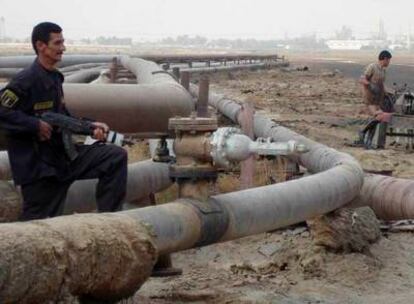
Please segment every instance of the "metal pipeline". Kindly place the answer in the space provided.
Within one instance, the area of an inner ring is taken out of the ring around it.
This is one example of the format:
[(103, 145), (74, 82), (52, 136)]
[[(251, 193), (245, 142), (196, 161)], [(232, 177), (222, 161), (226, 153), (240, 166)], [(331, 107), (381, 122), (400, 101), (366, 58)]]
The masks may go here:
[[(161, 55), (153, 54), (143, 54), (138, 57), (146, 60), (158, 63), (180, 63), (197, 62), (220, 61), (231, 61), (254, 60), (269, 61), (280, 60), (284, 60), (284, 58), (274, 54), (270, 55), (261, 54), (257, 55), (251, 54), (209, 54), (187, 55), (165, 54)], [(72, 65), (95, 63), (110, 63), (114, 57), (119, 58), (119, 55), (114, 54), (104, 55), (77, 55), (65, 54), (59, 67), (64, 67)], [(35, 58), (35, 55), (27, 55), (23, 56), (6, 56), (0, 57), (0, 68), (23, 68), (32, 63)]]
[(272, 230), (303, 221), (310, 218), (335, 210), (349, 202), (359, 194), (363, 179), (363, 172), (359, 165), (352, 157), (311, 141), (293, 132), (280, 127), (266, 118), (256, 116), (256, 124), (263, 129), (261, 133), (268, 133), (274, 138), (287, 137), (282, 140), (293, 139), (305, 144), (311, 151), (298, 157), (302, 164), (306, 165), (310, 171), (319, 173), (300, 179), (278, 184), (225, 194), (212, 197), (205, 202), (201, 202), (193, 200), (180, 200), (160, 206), (143, 208), (139, 210), (128, 211), (127, 215), (150, 224), (153, 228), (157, 236), (155, 242), (161, 254), (233, 239)]
[[(120, 84), (64, 84), (65, 102), (69, 110), (74, 116), (90, 118), (99, 121), (106, 122), (111, 128), (120, 132), (130, 133), (134, 133), (143, 138), (155, 138), (159, 136), (168, 133), (168, 119), (177, 116), (188, 117), (194, 108), (194, 104), (191, 97), (187, 91), (178, 84), (144, 84), (140, 85)], [(0, 89), (7, 84), (5, 83), (0, 83)]]
[[(114, 57), (118, 57), (118, 55), (64, 55), (62, 60), (59, 64), (60, 67), (64, 67), (74, 65), (90, 63), (107, 63), (111, 62)], [(23, 68), (29, 65), (34, 61), (35, 57), (34, 55), (27, 55), (25, 56), (8, 56), (0, 57), (0, 68)]]
[(22, 69), (23, 68), (0, 68), (0, 77), (3, 78), (9, 78), (13, 77), (19, 73)]
[(184, 90), (175, 85), (164, 85), (164, 86), (149, 84), (138, 85), (118, 84), (105, 85), (97, 84), (64, 84), (65, 101), (68, 108), (73, 115), (80, 117), (87, 117), (100, 121), (106, 122), (111, 128), (120, 132), (133, 133), (146, 133), (141, 136), (146, 137), (152, 134), (168, 132), (168, 119), (177, 116), (188, 116), (192, 111), (194, 106), (190, 95)]
[[(69, 66), (68, 67), (59, 69), (64, 75), (71, 74), (78, 72), (83, 71), (86, 69), (101, 68), (103, 69), (109, 65), (97, 64), (91, 63), (93, 64), (83, 64), (79, 65)], [(5, 78), (11, 78), (15, 76), (21, 71), (24, 69), (22, 68), (0, 68), (0, 77)], [(70, 82), (67, 78), (68, 76), (65, 77), (65, 82)]]
[(123, 56), (120, 58), (120, 62), (123, 67), (130, 71), (136, 76), (138, 84), (154, 84), (163, 85), (163, 86), (167, 84), (172, 85), (185, 91), (185, 89), (180, 85), (177, 82), (172, 75), (160, 68), (156, 63), (145, 60), (138, 58), (131, 58), (127, 56)]
[(70, 73), (86, 69), (96, 68), (100, 68), (104, 69), (109, 68), (109, 64), (105, 63), (83, 63), (85, 64), (80, 64), (72, 65), (65, 67), (59, 68), (59, 71), (64, 74), (69, 73)]
[(378, 217), (385, 220), (389, 220), (414, 219), (414, 181), (412, 180), (372, 174), (366, 174), (365, 177), (363, 186), (359, 196), (352, 202), (351, 206), (370, 206)]
[[(124, 201), (136, 206), (141, 200), (149, 197), (150, 193), (156, 193), (169, 187), (172, 183), (169, 174), (168, 165), (164, 163), (156, 163), (151, 160), (146, 160), (128, 165), (127, 193)], [(91, 212), (96, 209), (96, 201), (95, 192), (97, 179), (91, 180), (79, 180), (72, 184), (68, 191), (65, 203), (65, 209), (64, 214)], [(0, 204), (0, 222), (11, 222), (17, 220), (21, 209), (21, 201), (16, 188), (11, 185), (8, 187), (2, 187), (2, 197), (4, 199), (10, 196), (13, 197), (13, 202), (8, 200), (7, 204)], [(17, 211), (11, 213), (10, 208)], [(2, 152), (2, 159), (4, 159), (3, 155), (7, 153)], [(2, 185), (6, 182), (1, 182)]]
[[(128, 165), (127, 194), (126, 192), (125, 202), (134, 204), (145, 198), (148, 198), (151, 193), (156, 193), (165, 189), (171, 186), (172, 182), (169, 177), (168, 164), (164, 163), (158, 163), (151, 160), (146, 160)], [(96, 209), (96, 204), (95, 191), (97, 180), (76, 181), (70, 188), (65, 203), (65, 214), (88, 212)]]
[(85, 69), (74, 72), (67, 76), (65, 76), (65, 83), (88, 83), (94, 80), (100, 76), (101, 70), (104, 68), (91, 68), (89, 69)]
[(290, 64), (287, 62), (266, 62), (266, 63), (244, 64), (239, 64), (223, 66), (205, 67), (183, 68), (180, 69), (180, 72), (201, 73), (214, 73), (224, 71), (228, 71), (249, 70), (263, 69), (275, 67), (282, 67), (287, 66)]
[[(407, 219), (414, 218), (414, 181), (407, 179), (397, 178), (371, 174), (365, 174), (363, 186), (358, 196), (353, 204), (370, 206), (374, 211), (378, 218), (390, 220)], [(298, 161), (305, 167), (312, 172), (319, 172), (328, 169), (337, 162), (344, 162), (337, 159), (340, 154), (344, 159), (346, 163), (350, 160), (348, 155), (341, 153), (305, 138), (285, 128), (278, 126), (263, 116), (256, 115), (254, 122), (254, 129), (257, 136), (270, 136), (276, 141), (284, 141), (292, 139), (302, 143), (311, 148), (314, 152), (301, 155)], [(235, 122), (238, 122), (238, 116), (241, 110), (241, 106), (221, 95), (212, 94), (209, 103)], [(198, 90), (192, 87), (192, 93), (196, 94)]]
[[(288, 225), (293, 224), (336, 209), (348, 203), (359, 194), (363, 181), (363, 171), (357, 162), (350, 156), (317, 143), (278, 125), (266, 117), (255, 115), (255, 133), (262, 137), (270, 137), (277, 141), (285, 141), (294, 140), (304, 144), (311, 150), (295, 158), (310, 171), (316, 174), (300, 179), (274, 185), (245, 190), (211, 197), (205, 203), (194, 200), (180, 200), (160, 206), (143, 208), (139, 210), (126, 211), (127, 215), (150, 224), (153, 228), (157, 236), (155, 240), (158, 250), (162, 254), (205, 245), (220, 241), (224, 241), (272, 230)], [(237, 122), (240, 105), (219, 95), (210, 94), (210, 103), (216, 106), (223, 114)]]
[(10, 164), (7, 152), (5, 151), (0, 151), (0, 180), (11, 180), (12, 178), (12, 176)]

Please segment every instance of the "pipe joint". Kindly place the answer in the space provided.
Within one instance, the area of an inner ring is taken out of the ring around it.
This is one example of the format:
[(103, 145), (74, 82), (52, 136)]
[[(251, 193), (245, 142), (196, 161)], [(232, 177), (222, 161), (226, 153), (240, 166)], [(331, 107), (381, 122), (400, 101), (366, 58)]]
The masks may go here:
[(195, 200), (186, 199), (182, 199), (183, 204), (191, 206), (195, 211), (200, 221), (201, 225), (201, 233), (199, 239), (195, 245), (195, 247), (205, 246), (211, 244), (215, 243), (221, 239), (224, 235), (229, 225), (229, 213), (223, 205), (218, 203), (215, 199), (211, 198), (206, 202), (202, 202)]

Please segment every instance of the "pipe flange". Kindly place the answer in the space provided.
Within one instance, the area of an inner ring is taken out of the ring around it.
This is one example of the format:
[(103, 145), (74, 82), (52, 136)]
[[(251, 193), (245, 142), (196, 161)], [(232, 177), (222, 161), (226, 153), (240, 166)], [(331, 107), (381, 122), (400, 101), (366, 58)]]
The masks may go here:
[(226, 127), (224, 128), (220, 128), (212, 134), (210, 142), (212, 149), (210, 153), (211, 157), (212, 157), (214, 166), (218, 167), (229, 168), (233, 165), (227, 158), (226, 147), (226, 142), (228, 138), (235, 134), (243, 134), (241, 130), (237, 128), (231, 127)]

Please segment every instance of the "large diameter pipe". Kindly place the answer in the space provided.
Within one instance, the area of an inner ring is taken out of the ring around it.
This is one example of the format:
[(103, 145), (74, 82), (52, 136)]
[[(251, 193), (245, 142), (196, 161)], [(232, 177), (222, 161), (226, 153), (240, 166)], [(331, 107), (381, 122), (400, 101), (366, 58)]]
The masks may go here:
[(23, 68), (0, 68), (0, 77), (3, 78), (9, 78), (13, 77), (19, 73), (22, 69)]
[(385, 220), (389, 220), (414, 219), (414, 181), (412, 180), (372, 174), (366, 174), (363, 187), (359, 195), (352, 204), (354, 206), (370, 206), (378, 217)]
[[(279, 126), (269, 119), (256, 114), (255, 119), (255, 131), (258, 136), (265, 137), (271, 137), (276, 141), (285, 141), (294, 140), (305, 144), (311, 151), (298, 156), (298, 160), (313, 172), (317, 174), (300, 179), (274, 185), (215, 196), (206, 202), (186, 201), (181, 200), (155, 208), (149, 207), (134, 211), (128, 211), (128, 215), (150, 224), (155, 230), (157, 237), (155, 241), (160, 253), (166, 253), (236, 238), (271, 230), (302, 221), (336, 209), (351, 201), (359, 194), (363, 181), (363, 171), (357, 162), (350, 156), (312, 141), (294, 132)], [(240, 105), (215, 94), (210, 94), (210, 104), (214, 104), (227, 116), (237, 122)]]
[(176, 86), (178, 90), (183, 90), (185, 91), (183, 87), (177, 83), (177, 82), (169, 73), (165, 71), (159, 66), (156, 63), (138, 58), (131, 58), (127, 56), (122, 56), (120, 61), (122, 66), (132, 72), (136, 76), (138, 84), (152, 84), (156, 83), (160, 85), (170, 84)]
[[(158, 63), (186, 63), (191, 62), (222, 61), (256, 60), (271, 61), (284, 59), (284, 58), (274, 54), (211, 54), (187, 55), (165, 54), (161, 55), (149, 54), (144, 54), (139, 57), (150, 61), (154, 61)], [(65, 54), (59, 66), (64, 67), (74, 65), (93, 63), (110, 63), (115, 56), (118, 60), (120, 56), (114, 54), (110, 55), (79, 55)], [(0, 57), (0, 68), (23, 68), (31, 64), (36, 57), (33, 55), (27, 55), (23, 56), (4, 56)]]
[(87, 69), (81, 70), (74, 72), (67, 76), (65, 76), (65, 83), (88, 83), (94, 80), (99, 77), (100, 74), (102, 69), (100, 68), (90, 68), (92, 69)]
[[(358, 205), (367, 205), (371, 207), (379, 218), (391, 220), (406, 219), (414, 218), (414, 181), (410, 180), (371, 174), (365, 174), (363, 186), (359, 194), (354, 203)], [(255, 115), (254, 124), (254, 129), (256, 136), (263, 137), (270, 137), (276, 141), (284, 141), (292, 139), (302, 143), (311, 148), (310, 152), (301, 155), (294, 160), (298, 161), (311, 172), (320, 172), (338, 164), (351, 163), (355, 161), (344, 153), (340, 153), (323, 145), (310, 140), (296, 133), (276, 124), (269, 119), (260, 115)], [(211, 94), (209, 102), (222, 113), (232, 120), (237, 123), (241, 107), (240, 105), (222, 95), (215, 94)], [(193, 86), (191, 90), (194, 95), (199, 91)], [(353, 168), (357, 168), (354, 164)]]
[(120, 300), (131, 297), (136, 291), (148, 278), (157, 259), (157, 252), (152, 239), (152, 234), (147, 227), (125, 215), (113, 214), (99, 214), (77, 215), (23, 223), (0, 224), (0, 303), (5, 304), (17, 303), (21, 304), (40, 303), (78, 303), (78, 299), (83, 303), (114, 303)]
[[(169, 176), (169, 166), (165, 163), (158, 163), (151, 160), (146, 160), (128, 165), (127, 194), (126, 192), (125, 202), (135, 204), (144, 198), (148, 198), (151, 193), (156, 193), (165, 189), (171, 186), (172, 182)], [(76, 181), (69, 189), (65, 204), (65, 214), (71, 214), (75, 212), (90, 212), (96, 209), (96, 201), (94, 188), (96, 189), (97, 180)]]
[(6, 151), (0, 151), (0, 180), (10, 180), (12, 179), (12, 175), (8, 154)]
[[(199, 202), (192, 200), (182, 200), (155, 207), (147, 207), (136, 210), (127, 211), (126, 214), (136, 219), (150, 224), (154, 229), (156, 236), (155, 242), (160, 254), (168, 253), (222, 241), (225, 241), (272, 230), (303, 221), (334, 210), (352, 200), (359, 191), (361, 184), (361, 180), (355, 177), (355, 173), (344, 165), (312, 176), (283, 183), (214, 196), (206, 202)], [(332, 179), (327, 188), (326, 179)]]
[[(345, 153), (339, 152), (322, 144), (318, 143), (279, 125), (270, 119), (262, 115), (256, 114), (254, 117), (254, 132), (257, 137), (270, 138), (277, 142), (286, 142), (293, 140), (306, 146), (311, 151), (295, 156), (296, 160), (298, 161), (311, 172), (315, 173), (324, 171), (333, 168), (338, 165), (347, 164), (354, 170), (357, 178), (361, 179), (363, 175), (362, 170), (357, 161), (352, 157)], [(240, 123), (239, 116), (242, 110), (242, 106), (237, 102), (227, 98), (223, 95), (210, 93), (209, 100), (209, 104), (215, 108), (221, 113), (236, 123)], [(191, 93), (196, 96), (198, 92), (196, 86), (191, 85)]]
[[(73, 295), (90, 295), (97, 299), (117, 299), (133, 294), (148, 277), (157, 253), (163, 254), (268, 231), (292, 224), (331, 210), (341, 204), (334, 200), (336, 188), (330, 192), (324, 191), (324, 185), (318, 175), (309, 177), (275, 185), (215, 196), (203, 202), (192, 200), (180, 200), (167, 204), (121, 212), (111, 217), (103, 215), (83, 217), (77, 215), (45, 220), (24, 224), (5, 224), (0, 227), (0, 268), (11, 275), (0, 277), (0, 298), (4, 303), (55, 300), (62, 296), (62, 284)], [(352, 173), (344, 168), (343, 172), (338, 172), (354, 189), (359, 186)], [(65, 275), (71, 279), (62, 281), (62, 271), (51, 271), (55, 269), (64, 269)], [(142, 228), (149, 227), (155, 234), (154, 238)], [(352, 198), (352, 193), (343, 188), (343, 195)], [(70, 259), (60, 258), (55, 252), (66, 254)], [(48, 286), (47, 290), (38, 284), (40, 276), (43, 286)], [(130, 275), (134, 270), (139, 279)], [(108, 281), (108, 271), (111, 275), (111, 282)], [(126, 270), (125, 265), (134, 265)], [(18, 266), (20, 271), (12, 272)]]
[[(126, 84), (64, 84), (65, 101), (68, 108), (74, 116), (89, 118), (107, 123), (111, 128), (119, 132), (136, 133), (142, 137), (157, 137), (160, 133), (165, 134), (169, 132), (168, 127), (168, 119), (177, 116), (185, 117), (190, 115), (194, 108), (194, 104), (191, 97), (187, 91), (179, 85), (174, 83), (165, 83), (161, 85), (155, 84), (132, 85)], [(0, 89), (7, 84), (0, 83)]]
[[(64, 67), (74, 65), (92, 63), (110, 63), (114, 57), (119, 57), (116, 55), (64, 55), (62, 60), (59, 64), (60, 67)], [(28, 66), (37, 58), (33, 55), (27, 55), (25, 56), (8, 56), (0, 57), (0, 68), (23, 68)]]
[[(128, 165), (128, 170), (127, 191), (125, 201), (136, 205), (141, 199), (148, 198), (151, 193), (156, 193), (169, 187), (173, 183), (169, 177), (169, 172), (168, 165), (164, 163), (156, 163), (151, 160), (147, 160)], [(95, 192), (97, 181), (96, 179), (93, 180), (80, 180), (72, 184), (68, 191), (65, 203), (65, 208), (64, 213), (66, 214), (86, 212), (90, 212), (96, 209), (96, 201)], [(1, 192), (0, 205), (0, 223), (7, 222), (17, 221), (20, 215), (22, 207), (22, 203), (21, 198), (16, 188), (10, 183), (6, 181), (0, 181)]]
[(86, 117), (105, 122), (112, 128), (120, 132), (139, 133), (168, 133), (168, 122), (169, 118), (177, 116), (189, 116), (194, 106), (190, 96), (185, 90), (177, 89), (176, 85), (163, 84), (162, 87), (156, 84), (134, 85), (117, 84), (105, 85), (95, 84), (91, 85), (87, 84), (64, 84), (65, 101), (68, 108), (73, 115), (80, 117)]

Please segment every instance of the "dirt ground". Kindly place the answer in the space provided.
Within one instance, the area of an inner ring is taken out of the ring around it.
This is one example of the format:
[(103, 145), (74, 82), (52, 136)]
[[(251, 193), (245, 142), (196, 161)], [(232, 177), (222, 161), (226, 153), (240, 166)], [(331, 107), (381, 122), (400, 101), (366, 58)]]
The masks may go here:
[[(305, 303), (412, 303), (414, 294), (414, 236), (410, 233), (383, 233), (382, 238), (364, 253), (333, 253), (314, 246), (308, 229), (304, 224), (282, 230), (270, 232), (233, 241), (185, 251), (173, 255), (174, 266), (183, 269), (184, 275), (170, 278), (150, 278), (135, 296), (137, 303)], [(361, 93), (356, 80), (342, 72), (340, 66), (326, 66), (313, 63), (309, 71), (299, 71), (294, 68), (305, 64), (305, 60), (293, 62), (292, 69), (229, 73), (212, 76), (211, 81), (213, 90), (238, 100), (253, 103), (257, 111), (265, 112), (281, 124), (317, 141), (354, 156), (367, 171), (391, 170), (394, 176), (414, 179), (414, 153), (405, 149), (405, 141), (397, 145), (389, 146), (384, 150), (368, 150), (346, 146), (356, 138), (357, 131), (366, 117), (361, 99)]]

